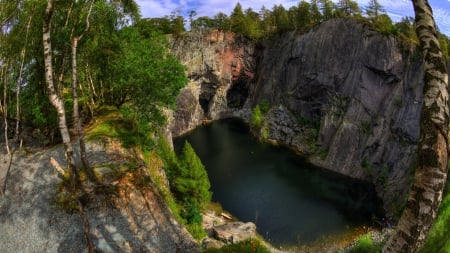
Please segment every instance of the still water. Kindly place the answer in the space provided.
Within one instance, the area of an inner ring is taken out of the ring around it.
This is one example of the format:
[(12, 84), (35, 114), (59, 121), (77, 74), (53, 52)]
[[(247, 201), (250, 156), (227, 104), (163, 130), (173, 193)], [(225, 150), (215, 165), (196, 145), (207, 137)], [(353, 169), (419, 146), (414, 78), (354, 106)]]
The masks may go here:
[(175, 149), (179, 151), (185, 140), (189, 141), (206, 167), (211, 183), (211, 189), (213, 193), (213, 201), (220, 202), (224, 209), (229, 211), (241, 221), (253, 221), (257, 226), (258, 232), (274, 245), (296, 245), (312, 242), (320, 237), (338, 233), (342, 233), (356, 226), (365, 225), (370, 225), (372, 218), (376, 216), (376, 210), (380, 203), (376, 198), (373, 189), (364, 184), (324, 170), (309, 165), (288, 149), (258, 142), (249, 133), (248, 127), (236, 118), (213, 123), (209, 125), (200, 127), (187, 135), (174, 140)]

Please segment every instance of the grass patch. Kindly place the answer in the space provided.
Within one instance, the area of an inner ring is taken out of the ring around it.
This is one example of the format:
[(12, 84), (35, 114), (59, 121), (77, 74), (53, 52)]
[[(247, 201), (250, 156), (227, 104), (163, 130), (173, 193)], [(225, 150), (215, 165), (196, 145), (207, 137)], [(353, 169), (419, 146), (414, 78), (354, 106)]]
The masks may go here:
[(270, 252), (268, 248), (267, 248), (262, 244), (260, 240), (255, 239), (251, 239), (235, 244), (227, 245), (219, 249), (208, 249), (202, 252), (207, 253), (268, 253)]
[(370, 234), (366, 234), (362, 236), (361, 236), (356, 243), (357, 244), (348, 251), (348, 253), (376, 253), (381, 252), (381, 250), (383, 246), (382, 244), (375, 244), (372, 239)]

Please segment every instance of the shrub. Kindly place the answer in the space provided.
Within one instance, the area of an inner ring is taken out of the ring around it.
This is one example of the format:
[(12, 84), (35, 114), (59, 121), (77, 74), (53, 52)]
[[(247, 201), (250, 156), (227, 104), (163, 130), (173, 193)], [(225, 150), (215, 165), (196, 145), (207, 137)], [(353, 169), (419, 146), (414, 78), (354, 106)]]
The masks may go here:
[(262, 123), (263, 118), (261, 110), (259, 105), (256, 105), (254, 109), (253, 109), (251, 122), (252, 126), (257, 127), (255, 128), (260, 128)]

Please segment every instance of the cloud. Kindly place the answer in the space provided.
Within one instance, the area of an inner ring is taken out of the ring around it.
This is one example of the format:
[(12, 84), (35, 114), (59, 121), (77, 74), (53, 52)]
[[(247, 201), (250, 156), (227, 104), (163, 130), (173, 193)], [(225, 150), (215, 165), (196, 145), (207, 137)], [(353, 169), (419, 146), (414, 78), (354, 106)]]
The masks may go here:
[(450, 11), (442, 8), (438, 8), (434, 9), (434, 15), (433, 13), (436, 23), (437, 23), (440, 30), (440, 31), (448, 36), (450, 36)]
[[(287, 10), (292, 6), (297, 5), (300, 0), (213, 0), (136, 0), (141, 9), (141, 13), (143, 17), (162, 17), (167, 15), (176, 10), (181, 10), (186, 17), (191, 10), (197, 11), (197, 17), (204, 16), (213, 16), (220, 12), (229, 15), (239, 1), (244, 9), (251, 8), (256, 11), (260, 10), (263, 5), (270, 10), (276, 4), (282, 4)], [(414, 12), (411, 0), (399, 0), (395, 1), (389, 0), (379, 0), (380, 3), (395, 22), (399, 21), (403, 16), (414, 16)], [(431, 0), (430, 3), (434, 10), (435, 19), (441, 31), (450, 36), (450, 8), (448, 3), (450, 0), (443, 2), (440, 0), (435, 1)], [(367, 6), (369, 0), (355, 0), (363, 8)], [(339, 0), (333, 0), (336, 4)]]
[(143, 17), (162, 17), (169, 14), (176, 9), (179, 5), (176, 1), (170, 0), (138, 0), (136, 1), (140, 7), (141, 13)]

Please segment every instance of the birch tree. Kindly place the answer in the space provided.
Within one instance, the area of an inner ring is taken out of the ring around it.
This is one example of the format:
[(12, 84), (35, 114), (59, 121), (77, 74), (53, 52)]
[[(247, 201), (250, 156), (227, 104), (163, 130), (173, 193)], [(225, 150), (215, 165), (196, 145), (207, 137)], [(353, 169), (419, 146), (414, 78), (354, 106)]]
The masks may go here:
[(446, 64), (440, 46), (435, 22), (432, 15), (432, 10), (427, 0), (413, 0), (416, 19), (416, 32), (420, 42), (420, 46), (423, 57), (424, 79), (424, 97), (421, 115), (420, 130), (421, 134), (418, 149), (418, 160), (414, 179), (406, 206), (393, 235), (384, 247), (383, 252), (416, 252), (423, 244), (437, 214), (438, 208), (443, 196), (447, 176), (448, 152), (449, 109), (448, 76)]
[[(85, 24), (85, 28), (79, 35), (70, 36), (72, 37), (71, 42), (72, 64), (72, 85), (73, 107), (73, 115), (74, 125), (78, 135), (80, 147), (80, 157), (88, 176), (91, 181), (95, 181), (95, 176), (92, 170), (89, 165), (86, 152), (86, 146), (84, 137), (84, 133), (79, 113), (78, 92), (78, 80), (77, 57), (77, 53), (78, 43), (89, 29), (90, 24), (89, 20), (93, 5), (94, 0), (90, 0), (86, 17)], [(77, 25), (75, 24), (72, 30), (72, 35)]]
[(75, 164), (72, 145), (66, 118), (64, 103), (62, 98), (57, 91), (54, 84), (52, 57), (51, 28), (51, 23), (54, 7), (55, 0), (48, 0), (45, 12), (43, 26), (43, 40), (44, 56), (45, 78), (49, 100), (57, 112), (58, 125), (63, 142), (65, 155), (70, 174), (70, 183), (73, 190), (78, 184), (78, 170)]

